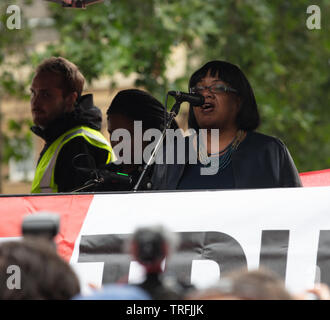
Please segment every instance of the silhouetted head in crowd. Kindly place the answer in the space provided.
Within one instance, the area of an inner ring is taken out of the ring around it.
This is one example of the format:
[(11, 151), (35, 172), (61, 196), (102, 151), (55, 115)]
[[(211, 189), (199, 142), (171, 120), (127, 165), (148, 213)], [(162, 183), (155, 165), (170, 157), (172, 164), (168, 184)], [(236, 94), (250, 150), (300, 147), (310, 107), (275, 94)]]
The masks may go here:
[(17, 300), (66, 300), (71, 298), (80, 292), (80, 286), (78, 278), (67, 262), (62, 259), (48, 242), (38, 241), (29, 239), (28, 240), (6, 242), (0, 243), (0, 299)]
[(155, 225), (137, 228), (132, 236), (130, 244), (130, 251), (134, 259), (144, 267), (145, 275), (145, 280), (138, 285), (149, 294), (153, 300), (174, 300), (181, 299), (184, 295), (185, 288), (175, 277), (164, 274), (162, 268), (162, 264), (175, 250), (178, 243), (178, 240), (175, 234), (171, 232), (161, 225)]
[(204, 290), (197, 292), (189, 297), (189, 299), (212, 300), (292, 300), (293, 296), (289, 293), (285, 287), (284, 281), (276, 274), (270, 270), (263, 268), (257, 270), (250, 271), (244, 270), (238, 270), (228, 274), (216, 284)]

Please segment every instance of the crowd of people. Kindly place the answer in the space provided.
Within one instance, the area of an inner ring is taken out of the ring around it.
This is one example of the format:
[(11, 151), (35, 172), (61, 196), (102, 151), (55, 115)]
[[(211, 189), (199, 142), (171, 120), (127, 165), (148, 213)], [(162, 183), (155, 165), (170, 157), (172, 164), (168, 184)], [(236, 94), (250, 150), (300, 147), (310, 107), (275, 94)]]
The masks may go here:
[[(138, 284), (120, 283), (110, 283), (104, 284), (99, 288), (90, 283), (90, 291), (83, 291), (81, 281), (71, 265), (57, 253), (53, 238), (29, 234), (24, 236), (21, 240), (1, 242), (0, 247), (0, 300), (187, 300), (318, 300), (330, 300), (330, 288), (325, 284), (317, 284), (312, 288), (299, 293), (292, 293), (286, 288), (284, 280), (276, 272), (262, 266), (258, 269), (249, 270), (245, 269), (236, 269), (223, 275), (211, 285), (200, 290), (190, 283), (184, 283), (174, 274), (166, 275), (166, 271), (161, 268), (164, 259), (170, 257), (176, 246), (175, 241), (169, 241), (171, 233), (159, 225), (154, 227), (141, 227), (136, 230), (127, 244), (130, 249), (132, 259), (138, 262), (145, 269), (145, 279)], [(17, 268), (13, 273), (13, 266)]]

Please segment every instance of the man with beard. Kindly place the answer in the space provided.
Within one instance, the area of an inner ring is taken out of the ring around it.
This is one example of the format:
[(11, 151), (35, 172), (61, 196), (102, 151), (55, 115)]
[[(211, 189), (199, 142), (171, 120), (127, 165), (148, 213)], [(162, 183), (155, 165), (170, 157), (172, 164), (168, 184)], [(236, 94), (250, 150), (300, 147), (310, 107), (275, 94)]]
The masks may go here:
[(108, 164), (111, 160), (112, 148), (100, 131), (102, 122), (102, 113), (93, 103), (93, 98), (91, 94), (81, 96), (85, 80), (76, 65), (61, 57), (52, 57), (42, 62), (37, 68), (31, 87), (31, 109), (34, 125), (31, 130), (45, 141), (44, 147), (40, 154), (31, 192), (36, 193), (45, 193), (68, 192), (80, 187), (89, 179), (88, 172), (84, 173), (77, 169), (77, 165), (93, 169), (101, 165)]

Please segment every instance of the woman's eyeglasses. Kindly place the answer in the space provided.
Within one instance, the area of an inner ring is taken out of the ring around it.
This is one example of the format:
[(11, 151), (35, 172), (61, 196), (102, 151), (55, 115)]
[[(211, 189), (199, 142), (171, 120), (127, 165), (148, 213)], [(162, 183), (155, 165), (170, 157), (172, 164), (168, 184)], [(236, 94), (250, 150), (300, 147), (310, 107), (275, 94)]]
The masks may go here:
[(210, 86), (197, 86), (190, 88), (190, 93), (195, 94), (202, 94), (202, 92), (206, 89), (207, 89), (212, 93), (214, 94), (226, 92), (230, 92), (237, 93), (237, 90), (226, 86), (221, 84), (214, 84)]

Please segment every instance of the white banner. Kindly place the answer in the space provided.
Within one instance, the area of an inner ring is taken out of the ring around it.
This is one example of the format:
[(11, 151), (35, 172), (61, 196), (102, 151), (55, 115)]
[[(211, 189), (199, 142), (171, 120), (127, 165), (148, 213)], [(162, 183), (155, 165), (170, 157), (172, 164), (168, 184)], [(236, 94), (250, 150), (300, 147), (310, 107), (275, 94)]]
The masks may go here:
[[(85, 281), (95, 283), (95, 278), (104, 283), (117, 281), (127, 273), (131, 282), (136, 281), (137, 275), (140, 271), (128, 255), (120, 252), (120, 245), (139, 227), (162, 225), (181, 236), (186, 245), (179, 249), (167, 267), (179, 271), (198, 287), (205, 287), (213, 283), (225, 272), (237, 267), (258, 268), (260, 264), (270, 267), (283, 277), (289, 290), (294, 292), (313, 287), (315, 281), (330, 282), (330, 187), (316, 187), (312, 188), (292, 188), (224, 191), (159, 192), (108, 194), (98, 194), (94, 196), (75, 245), (71, 261), (78, 271), (81, 267), (89, 272), (83, 272)], [(89, 270), (87, 263), (91, 263)]]

